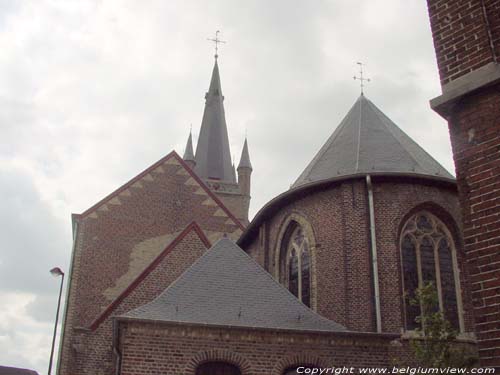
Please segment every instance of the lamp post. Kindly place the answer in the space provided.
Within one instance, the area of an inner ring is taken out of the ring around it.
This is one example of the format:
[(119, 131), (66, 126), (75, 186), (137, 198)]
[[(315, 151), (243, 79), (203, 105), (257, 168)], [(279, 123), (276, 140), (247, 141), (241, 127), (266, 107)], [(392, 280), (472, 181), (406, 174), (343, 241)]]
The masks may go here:
[(57, 277), (62, 276), (61, 281), (57, 308), (53, 337), (51, 351), (50, 358), (49, 362), (48, 375), (51, 375), (52, 364), (55, 344), (56, 337), (57, 331), (58, 319), (60, 307), (61, 298), (62, 294), (64, 279), (64, 272), (58, 267), (56, 267), (52, 269), (51, 268), (50, 273), (55, 277)]

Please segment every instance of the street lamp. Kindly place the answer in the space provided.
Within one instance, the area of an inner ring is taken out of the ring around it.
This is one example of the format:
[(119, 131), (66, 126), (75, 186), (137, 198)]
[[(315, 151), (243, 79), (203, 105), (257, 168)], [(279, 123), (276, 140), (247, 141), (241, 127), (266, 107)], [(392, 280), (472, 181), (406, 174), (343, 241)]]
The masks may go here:
[(55, 344), (57, 329), (59, 312), (62, 293), (64, 280), (64, 272), (58, 267), (56, 267), (52, 269), (51, 268), (50, 273), (55, 277), (57, 277), (62, 276), (61, 281), (59, 294), (58, 301), (56, 316), (54, 330), (52, 344), (50, 358), (49, 362), (48, 375), (51, 375), (52, 364)]

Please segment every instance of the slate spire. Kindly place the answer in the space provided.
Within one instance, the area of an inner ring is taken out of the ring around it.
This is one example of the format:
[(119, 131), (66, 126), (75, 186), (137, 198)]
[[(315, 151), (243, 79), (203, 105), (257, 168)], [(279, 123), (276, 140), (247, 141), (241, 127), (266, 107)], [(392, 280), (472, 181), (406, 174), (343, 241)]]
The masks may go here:
[(252, 165), (251, 165), (249, 153), (248, 148), (247, 138), (245, 138), (245, 140), (241, 156), (240, 161), (238, 166), (238, 170), (241, 168), (249, 168), (251, 171), (252, 169)]
[(190, 161), (194, 162), (195, 160), (193, 149), (192, 140), (192, 132), (190, 131), (186, 146), (183, 158), (186, 161)]
[(231, 158), (225, 114), (223, 103), (224, 98), (222, 92), (218, 64), (216, 58), (213, 70), (209, 89), (205, 96), (206, 101), (195, 157), (196, 166), (194, 171), (201, 177), (207, 179), (212, 179), (236, 183), (232, 170)]

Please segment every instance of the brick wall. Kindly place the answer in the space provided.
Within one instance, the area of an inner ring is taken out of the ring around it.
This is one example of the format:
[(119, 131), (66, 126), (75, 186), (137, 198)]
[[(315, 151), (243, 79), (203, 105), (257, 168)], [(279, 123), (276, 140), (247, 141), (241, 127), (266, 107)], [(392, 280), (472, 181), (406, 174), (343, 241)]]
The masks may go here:
[[(448, 121), (457, 175), (458, 187), (462, 209), (465, 248), (470, 279), (477, 335), (482, 365), (495, 366), (500, 369), (500, 178), (500, 71), (499, 61), (500, 51), (500, 0), (469, 1), (459, 0), (428, 0), (429, 11), (437, 59), (444, 95), (431, 101), (435, 110), (445, 117)], [(456, 95), (450, 95), (450, 88), (454, 89)]]
[[(212, 243), (226, 232), (230, 237), (238, 238), (243, 227), (194, 174), (176, 154), (172, 153), (163, 159), (81, 215), (76, 215), (77, 229), (62, 341), (61, 363), (62, 373), (67, 374), (64, 370), (73, 359), (73, 333), (78, 332), (85, 332), (95, 321), (183, 229), (195, 219)], [(91, 343), (85, 344), (86, 337), (80, 346), (87, 347), (92, 351), (101, 351), (100, 347)], [(110, 342), (102, 344), (109, 346)]]
[[(276, 253), (281, 229), (290, 214), (301, 215), (311, 224), (317, 245), (314, 263), (317, 289), (317, 312), (356, 331), (375, 331), (375, 325), (369, 232), (369, 222), (366, 185), (362, 178), (334, 184), (317, 191), (304, 193), (302, 197), (284, 199), (280, 208), (266, 213), (260, 229), (244, 241), (244, 248), (276, 277)], [(460, 212), (456, 191), (453, 186), (430, 181), (403, 179), (399, 180), (375, 177), (373, 182), (378, 255), (382, 326), (384, 332), (400, 332), (403, 326), (403, 315), (399, 235), (405, 220), (417, 210), (426, 209), (442, 220), (454, 234), (458, 250), (458, 260), (461, 266), (463, 262), (462, 243), (459, 224)], [(465, 282), (467, 273), (461, 268), (462, 297), (464, 302), (466, 332), (472, 330), (470, 297)], [(266, 233), (266, 240), (262, 240), (262, 232)]]
[[(498, 57), (500, 50), (500, 33), (499, 24), (500, 4), (498, 0), (428, 0), (428, 5), (434, 42), (442, 86), (476, 69), (496, 60), (495, 54), (492, 48), (492, 42), (496, 44), (496, 53)], [(489, 28), (489, 24), (495, 26)]]
[(390, 341), (395, 337), (358, 337), (354, 335), (297, 333), (236, 329), (205, 328), (184, 326), (155, 325), (138, 322), (121, 322), (120, 327), (120, 349), (122, 357), (121, 375), (137, 374), (194, 375), (198, 364), (208, 361), (225, 361), (237, 365), (244, 375), (281, 375), (287, 367), (306, 363), (323, 367), (342, 366), (358, 368), (364, 366), (391, 366)]
[(114, 366), (112, 348), (112, 318), (143, 305), (156, 297), (183, 273), (206, 249), (207, 245), (194, 229), (190, 228), (173, 248), (168, 250), (160, 256), (161, 258), (153, 268), (144, 274), (139, 283), (122, 295), (119, 301), (98, 324), (90, 329), (77, 329), (67, 337), (60, 370), (62, 374), (112, 374)]

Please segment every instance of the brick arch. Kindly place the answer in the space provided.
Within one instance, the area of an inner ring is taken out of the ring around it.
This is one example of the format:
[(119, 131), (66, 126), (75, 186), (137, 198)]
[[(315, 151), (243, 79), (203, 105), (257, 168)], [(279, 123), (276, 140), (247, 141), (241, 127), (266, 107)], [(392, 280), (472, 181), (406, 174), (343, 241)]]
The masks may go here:
[(301, 226), (309, 241), (309, 245), (311, 264), (311, 308), (316, 311), (317, 309), (317, 291), (316, 242), (316, 238), (314, 229), (305, 215), (297, 211), (293, 211), (284, 218), (280, 224), (273, 256), (274, 256), (274, 265), (273, 276), (279, 283), (280, 279), (280, 264), (282, 241), (290, 225), (294, 222)]
[(272, 371), (272, 375), (282, 375), (286, 369), (295, 366), (305, 365), (314, 366), (321, 368), (333, 367), (331, 363), (327, 363), (322, 359), (312, 354), (308, 353), (301, 353), (284, 357), (276, 363)]
[(238, 366), (240, 370), (242, 375), (250, 375), (250, 364), (245, 358), (238, 354), (224, 349), (214, 349), (207, 351), (199, 352), (191, 359), (186, 367), (186, 373), (194, 375), (196, 372), (197, 367), (207, 362), (217, 361), (224, 362)]

